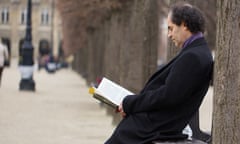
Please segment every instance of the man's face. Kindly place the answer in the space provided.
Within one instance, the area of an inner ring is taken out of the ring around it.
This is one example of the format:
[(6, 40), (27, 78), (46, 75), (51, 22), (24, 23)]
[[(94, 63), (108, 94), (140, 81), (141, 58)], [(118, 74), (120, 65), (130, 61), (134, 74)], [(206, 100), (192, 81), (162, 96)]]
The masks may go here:
[(170, 38), (172, 40), (176, 47), (177, 47), (181, 48), (186, 39), (186, 28), (183, 23), (179, 26), (173, 23), (171, 19), (171, 14), (169, 14), (168, 17), (168, 38)]

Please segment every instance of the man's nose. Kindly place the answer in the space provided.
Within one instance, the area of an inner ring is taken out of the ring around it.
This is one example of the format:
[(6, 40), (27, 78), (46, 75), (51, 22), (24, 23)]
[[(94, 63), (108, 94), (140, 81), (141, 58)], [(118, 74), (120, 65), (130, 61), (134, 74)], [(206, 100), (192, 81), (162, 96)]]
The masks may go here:
[(168, 32), (168, 36), (167, 34), (168, 38), (169, 38), (173, 37), (172, 36), (171, 32)]

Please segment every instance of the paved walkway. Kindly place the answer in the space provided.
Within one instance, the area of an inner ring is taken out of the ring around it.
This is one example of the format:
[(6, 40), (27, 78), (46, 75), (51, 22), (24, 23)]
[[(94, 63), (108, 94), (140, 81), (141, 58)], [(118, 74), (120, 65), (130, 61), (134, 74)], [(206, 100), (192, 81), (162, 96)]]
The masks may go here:
[(13, 61), (13, 65), (9, 68), (6, 68), (3, 75), (2, 85), (0, 89), (0, 144), (101, 144), (109, 137), (113, 130), (112, 122), (112, 118), (106, 114), (106, 110), (100, 107), (97, 101), (88, 94), (88, 88), (85, 83), (85, 82), (80, 76), (69, 69), (63, 69), (54, 74), (49, 74), (44, 70), (34, 72), (34, 78), (36, 85), (36, 92), (31, 92), (19, 91), (20, 73), (17, 68), (16, 61)]
[[(100, 107), (97, 101), (88, 94), (88, 88), (84, 80), (76, 73), (69, 69), (63, 69), (53, 74), (49, 74), (44, 70), (34, 72), (34, 79), (36, 83), (36, 92), (31, 92), (19, 91), (20, 73), (17, 67), (17, 61), (13, 59), (11, 68), (6, 68), (3, 75), (2, 85), (0, 89), (0, 144), (102, 144), (111, 134), (114, 128), (112, 125), (112, 118), (106, 114), (106, 110)], [(208, 95), (205, 99), (200, 111), (201, 119), (201, 128), (209, 132), (211, 127), (212, 95), (212, 89), (210, 89)]]

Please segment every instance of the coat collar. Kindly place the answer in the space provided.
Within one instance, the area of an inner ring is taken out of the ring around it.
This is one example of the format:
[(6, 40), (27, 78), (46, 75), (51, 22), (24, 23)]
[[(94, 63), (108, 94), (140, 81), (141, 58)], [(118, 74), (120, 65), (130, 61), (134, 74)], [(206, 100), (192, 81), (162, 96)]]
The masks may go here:
[(200, 38), (193, 41), (193, 42), (179, 52), (177, 56), (176, 56), (165, 65), (160, 69), (153, 74), (147, 82), (146, 85), (152, 81), (156, 76), (170, 66), (181, 54), (189, 49), (193, 48), (194, 47), (198, 47), (196, 46), (207, 44), (204, 38)]
[(207, 44), (205, 38), (201, 37), (203, 38), (199, 38), (195, 40), (190, 44), (181, 50), (180, 53), (182, 53), (182, 52), (194, 47), (196, 47), (200, 45), (204, 45)]

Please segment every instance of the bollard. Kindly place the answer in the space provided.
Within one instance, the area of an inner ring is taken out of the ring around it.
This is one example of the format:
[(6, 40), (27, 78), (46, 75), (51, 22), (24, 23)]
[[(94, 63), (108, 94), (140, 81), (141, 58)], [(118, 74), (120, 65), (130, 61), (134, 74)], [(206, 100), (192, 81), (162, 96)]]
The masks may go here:
[(204, 132), (200, 129), (199, 122), (199, 111), (196, 112), (196, 113), (192, 118), (189, 124), (193, 132), (193, 134), (192, 138), (197, 139), (203, 141), (207, 143), (210, 143), (211, 141), (211, 134), (209, 134), (205, 132)]

